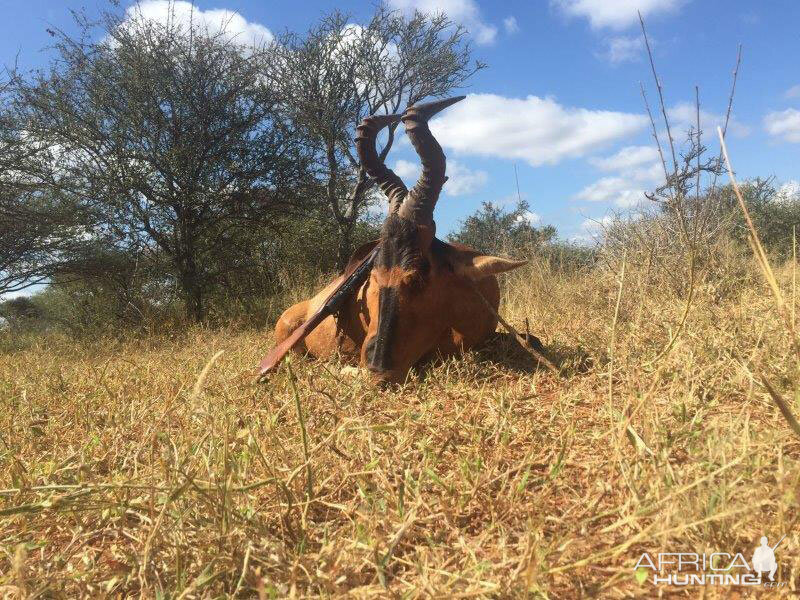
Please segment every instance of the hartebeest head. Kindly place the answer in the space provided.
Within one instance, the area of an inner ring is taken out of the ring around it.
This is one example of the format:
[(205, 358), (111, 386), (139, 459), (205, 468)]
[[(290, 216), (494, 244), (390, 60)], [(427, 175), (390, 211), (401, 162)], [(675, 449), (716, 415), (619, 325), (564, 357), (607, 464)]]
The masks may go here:
[[(402, 382), (413, 365), (437, 349), (462, 342), (472, 346), (471, 336), (486, 336), (481, 328), (495, 327), (494, 319), (474, 296), (474, 284), (484, 278), (518, 267), (525, 263), (481, 254), (470, 249), (442, 242), (435, 237), (434, 207), (447, 178), (445, 174), (446, 157), (428, 126), (428, 120), (438, 112), (464, 98), (464, 96), (409, 107), (403, 115), (379, 115), (366, 118), (357, 129), (356, 145), (362, 165), (389, 199), (389, 213), (382, 227), (380, 246), (363, 298), (362, 319), (367, 332), (361, 351), (361, 362), (378, 382)], [(400, 120), (421, 161), (422, 171), (417, 183), (409, 191), (400, 178), (380, 160), (375, 147), (376, 134), (383, 128)], [(476, 315), (455, 313), (474, 310)]]

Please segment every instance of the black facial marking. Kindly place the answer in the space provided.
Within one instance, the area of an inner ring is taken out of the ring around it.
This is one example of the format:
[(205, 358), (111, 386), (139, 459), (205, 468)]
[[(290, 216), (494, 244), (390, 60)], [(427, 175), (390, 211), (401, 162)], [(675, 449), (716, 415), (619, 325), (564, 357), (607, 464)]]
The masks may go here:
[(378, 327), (376, 335), (367, 342), (366, 353), (368, 366), (376, 370), (385, 371), (391, 369), (391, 342), (395, 333), (397, 318), (397, 289), (390, 287), (382, 287), (379, 292), (379, 308)]
[(391, 214), (384, 222), (381, 233), (381, 244), (378, 256), (376, 258), (376, 266), (387, 269), (398, 267), (405, 269), (426, 272), (428, 267), (427, 262), (422, 255), (419, 245), (417, 225), (410, 221)]

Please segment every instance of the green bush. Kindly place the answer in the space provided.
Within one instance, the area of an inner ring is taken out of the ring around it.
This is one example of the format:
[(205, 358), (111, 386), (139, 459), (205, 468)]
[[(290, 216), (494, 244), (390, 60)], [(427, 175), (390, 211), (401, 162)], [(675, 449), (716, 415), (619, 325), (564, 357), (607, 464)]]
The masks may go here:
[[(773, 179), (756, 178), (741, 185), (740, 190), (760, 239), (766, 250), (781, 261), (792, 257), (793, 231), (800, 228), (800, 193), (788, 186), (781, 190), (776, 188)], [(725, 186), (720, 191), (720, 203), (724, 211), (730, 215), (732, 222), (731, 233), (734, 238), (746, 245), (747, 234), (745, 219), (731, 186)]]
[(459, 230), (448, 237), (449, 241), (461, 243), (489, 254), (513, 254), (523, 251), (530, 252), (532, 248), (537, 248), (553, 240), (556, 234), (555, 228), (549, 225), (539, 228), (533, 226), (529, 204), (521, 199), (513, 210), (507, 211), (501, 206), (485, 201), (481, 208), (462, 222)]

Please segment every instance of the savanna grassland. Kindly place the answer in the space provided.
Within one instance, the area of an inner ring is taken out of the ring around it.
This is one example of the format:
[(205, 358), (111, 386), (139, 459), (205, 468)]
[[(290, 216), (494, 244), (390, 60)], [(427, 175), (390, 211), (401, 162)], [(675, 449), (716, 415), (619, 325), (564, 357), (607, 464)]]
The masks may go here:
[[(436, 365), (397, 390), (375, 391), (361, 377), (342, 374), (341, 365), (294, 357), (266, 385), (254, 385), (249, 373), (271, 341), (266, 331), (197, 328), (136, 338), (109, 336), (77, 342), (55, 336), (12, 341), (0, 357), (0, 516), (0, 588), (6, 597), (336, 597), (477, 597), (608, 598), (664, 596), (730, 598), (758, 593), (748, 588), (656, 588), (635, 578), (633, 566), (642, 552), (741, 552), (749, 561), (761, 535), (788, 535), (777, 552), (782, 589), (767, 594), (797, 594), (800, 565), (800, 442), (761, 382), (764, 375), (793, 408), (797, 366), (788, 334), (754, 261), (742, 259), (715, 279), (699, 280), (684, 327), (680, 328), (686, 299), (659, 270), (645, 264), (565, 273), (539, 262), (506, 276), (501, 310), (512, 323), (539, 336), (561, 374), (533, 366), (533, 359), (502, 337), (481, 351)], [(777, 270), (786, 303), (794, 303), (791, 266)]]

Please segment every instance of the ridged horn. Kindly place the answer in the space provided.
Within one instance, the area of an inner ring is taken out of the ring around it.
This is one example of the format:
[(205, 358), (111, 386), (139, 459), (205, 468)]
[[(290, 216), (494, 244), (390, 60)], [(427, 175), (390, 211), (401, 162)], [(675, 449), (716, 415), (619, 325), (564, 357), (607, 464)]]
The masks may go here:
[(402, 117), (406, 132), (420, 158), (422, 165), (422, 171), (417, 183), (407, 194), (398, 212), (399, 216), (417, 223), (429, 223), (433, 221), (433, 212), (441, 190), (447, 179), (445, 174), (446, 166), (446, 158), (441, 147), (428, 128), (428, 120), (442, 110), (464, 99), (465, 95), (451, 98), (423, 104), (416, 104), (406, 109)]
[(402, 180), (390, 169), (384, 163), (377, 154), (375, 142), (377, 134), (380, 130), (391, 124), (400, 121), (401, 115), (391, 114), (393, 115), (375, 115), (365, 118), (357, 128), (357, 134), (355, 140), (356, 147), (359, 158), (368, 175), (376, 180), (379, 187), (387, 197), (389, 201), (389, 214), (396, 212), (407, 195), (408, 191)]

